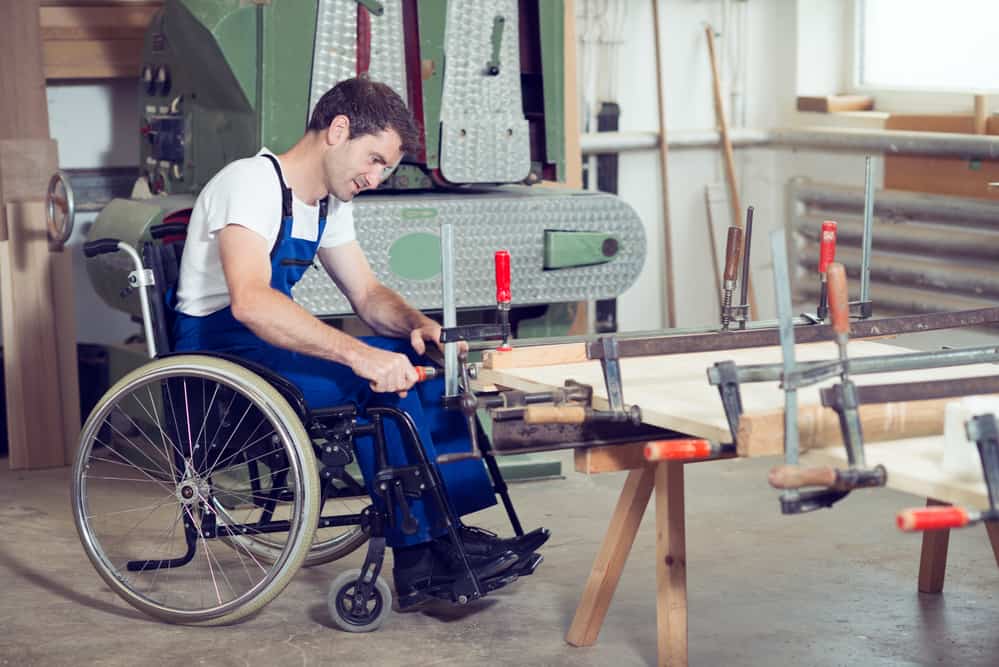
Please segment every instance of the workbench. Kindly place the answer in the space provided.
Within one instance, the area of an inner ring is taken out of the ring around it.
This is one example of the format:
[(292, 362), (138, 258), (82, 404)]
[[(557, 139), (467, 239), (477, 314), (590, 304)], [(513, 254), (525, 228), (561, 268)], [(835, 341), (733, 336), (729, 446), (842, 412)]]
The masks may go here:
[[(656, 526), (656, 587), (658, 652), (660, 665), (687, 665), (687, 627), (686, 554), (683, 462), (646, 463), (642, 451), (645, 443), (575, 449), (576, 470), (590, 474), (619, 471), (629, 471), (565, 640), (573, 646), (587, 646), (595, 643), (650, 497), (655, 490)], [(706, 369), (720, 361), (733, 361), (740, 365), (780, 362), (780, 347), (772, 347), (620, 359), (624, 403), (640, 405), (644, 423), (714, 442), (732, 441), (718, 391), (708, 383)], [(936, 464), (942, 456), (943, 436), (866, 444), (868, 464), (884, 463), (888, 471), (888, 486), (926, 498), (928, 504), (959, 504), (973, 508), (988, 507), (984, 482), (947, 479)], [(568, 378), (593, 386), (593, 408), (609, 408), (600, 362), (586, 360), (581, 345), (522, 348), (489, 356), (479, 374), (479, 383), (527, 391), (543, 391), (562, 386)], [(924, 532), (919, 579), (920, 592), (938, 593), (942, 590), (949, 531)], [(995, 375), (994, 365), (980, 365), (855, 376), (858, 385)], [(742, 401), (745, 415), (782, 409), (785, 395), (775, 382), (743, 386)], [(850, 357), (906, 353), (911, 350), (885, 342), (855, 341), (849, 344)], [(803, 455), (802, 465), (846, 464), (843, 447), (810, 450)], [(797, 362), (836, 358), (835, 344), (828, 342), (796, 346)], [(819, 389), (836, 381), (832, 380), (798, 390), (800, 406), (819, 405)], [(987, 525), (994, 553), (999, 563), (999, 528)], [(760, 492), (774, 495), (774, 512), (778, 511), (777, 492), (760, 479)], [(887, 530), (895, 530), (893, 516), (879, 517)]]

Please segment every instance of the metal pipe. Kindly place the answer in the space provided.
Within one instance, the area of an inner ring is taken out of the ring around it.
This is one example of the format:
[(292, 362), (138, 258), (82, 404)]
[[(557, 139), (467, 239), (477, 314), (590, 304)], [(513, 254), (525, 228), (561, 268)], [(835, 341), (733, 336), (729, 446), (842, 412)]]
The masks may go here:
[(851, 128), (821, 128), (808, 127), (802, 128), (774, 129), (769, 134), (769, 145), (779, 146), (828, 148), (837, 150), (878, 152), (886, 154), (911, 154), (993, 159), (999, 158), (999, 136), (928, 132)]
[[(806, 147), (890, 154), (931, 155), (986, 159), (999, 159), (999, 136), (854, 128), (805, 127), (801, 128), (781, 128), (770, 130), (746, 129), (734, 129), (729, 133), (734, 147), (770, 147), (775, 146), (797, 148)], [(584, 155), (595, 153), (608, 153), (655, 149), (659, 142), (659, 133), (654, 131), (627, 131), (620, 132), (587, 133), (581, 134), (581, 148)], [(716, 148), (720, 141), (719, 132), (709, 129), (671, 132), (667, 142), (668, 148)]]
[[(856, 357), (848, 359), (850, 375), (877, 373), (883, 373), (987, 363), (999, 362), (999, 346), (984, 346), (981, 347), (865, 357)], [(782, 363), (739, 366), (737, 370), (739, 383), (771, 382), (786, 377)], [(815, 361), (798, 363), (795, 369), (799, 376), (806, 376), (809, 371), (831, 365), (835, 360)], [(708, 369), (709, 380), (714, 384), (718, 383), (720, 378), (716, 368), (712, 367)]]
[[(996, 205), (994, 201), (899, 191), (883, 190), (879, 195), (873, 212), (878, 216), (896, 221), (907, 218), (916, 218), (942, 223), (955, 222), (965, 226), (969, 220), (981, 224), (977, 226), (999, 229), (999, 219), (996, 215)], [(855, 188), (812, 182), (805, 180), (797, 180), (792, 184), (790, 193), (792, 201), (799, 200), (808, 207), (824, 207), (840, 210), (861, 211), (863, 204), (863, 192)], [(881, 232), (879, 229), (879, 247)]]

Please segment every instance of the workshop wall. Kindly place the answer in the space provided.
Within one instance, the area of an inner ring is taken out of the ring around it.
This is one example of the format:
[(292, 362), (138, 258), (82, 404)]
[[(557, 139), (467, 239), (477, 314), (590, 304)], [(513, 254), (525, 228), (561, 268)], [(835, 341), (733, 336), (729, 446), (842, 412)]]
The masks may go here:
[[(667, 136), (715, 128), (710, 69), (703, 25), (708, 23), (725, 32), (717, 37), (723, 80), (741, 90), (734, 115), (729, 111), (730, 126), (764, 129), (800, 123), (793, 107), (798, 86), (797, 0), (738, 1), (732, 0), (661, 0), (660, 28), (664, 37), (662, 64), (666, 98)], [(672, 229), (677, 325), (685, 326), (717, 322), (717, 300), (712, 273), (704, 186), (726, 183), (720, 148), (671, 148), (669, 152), (669, 204)], [(110, 83), (48, 85), (51, 136), (58, 141), (61, 166), (76, 168), (132, 165), (136, 162), (138, 133), (134, 83), (123, 79)], [(753, 279), (761, 317), (774, 314), (767, 232), (786, 223), (785, 185), (792, 176), (857, 186), (863, 183), (863, 156), (764, 148), (736, 148), (735, 159), (743, 206), (755, 205)], [(648, 254), (642, 276), (619, 300), (620, 330), (629, 331), (658, 328), (665, 325), (663, 243), (658, 161), (655, 151), (621, 153), (619, 195), (637, 210), (646, 227)], [(621, 109), (620, 130), (656, 130), (657, 116), (652, 12), (649, 0), (612, 0), (628, 5), (623, 18), (623, 43), (610, 81)], [(78, 329), (81, 342), (117, 343), (138, 330), (125, 315), (104, 305), (90, 287), (78, 247), (95, 215), (82, 213), (70, 244), (77, 249), (75, 258)]]

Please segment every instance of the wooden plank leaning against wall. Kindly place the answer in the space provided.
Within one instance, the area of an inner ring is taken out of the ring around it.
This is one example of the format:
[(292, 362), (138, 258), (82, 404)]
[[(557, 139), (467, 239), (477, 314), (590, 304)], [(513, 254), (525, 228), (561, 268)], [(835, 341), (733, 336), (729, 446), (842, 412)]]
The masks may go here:
[(14, 26), (0, 42), (0, 221), (0, 303), (2, 309), (9, 465), (16, 469), (66, 465), (72, 458), (80, 426), (71, 258), (69, 252), (49, 248), (44, 200), (49, 179), (58, 167), (56, 143), (49, 138), (47, 104), (42, 63), (38, 0), (13, 0), (0, 3), (0, 25)]

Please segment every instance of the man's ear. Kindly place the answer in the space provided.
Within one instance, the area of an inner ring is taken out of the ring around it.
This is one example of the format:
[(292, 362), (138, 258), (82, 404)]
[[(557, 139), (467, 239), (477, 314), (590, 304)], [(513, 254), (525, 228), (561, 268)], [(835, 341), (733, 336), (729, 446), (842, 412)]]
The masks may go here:
[(350, 136), (350, 123), (349, 118), (345, 115), (341, 114), (334, 117), (327, 129), (326, 136), (326, 140), (329, 145), (336, 146), (349, 140)]

